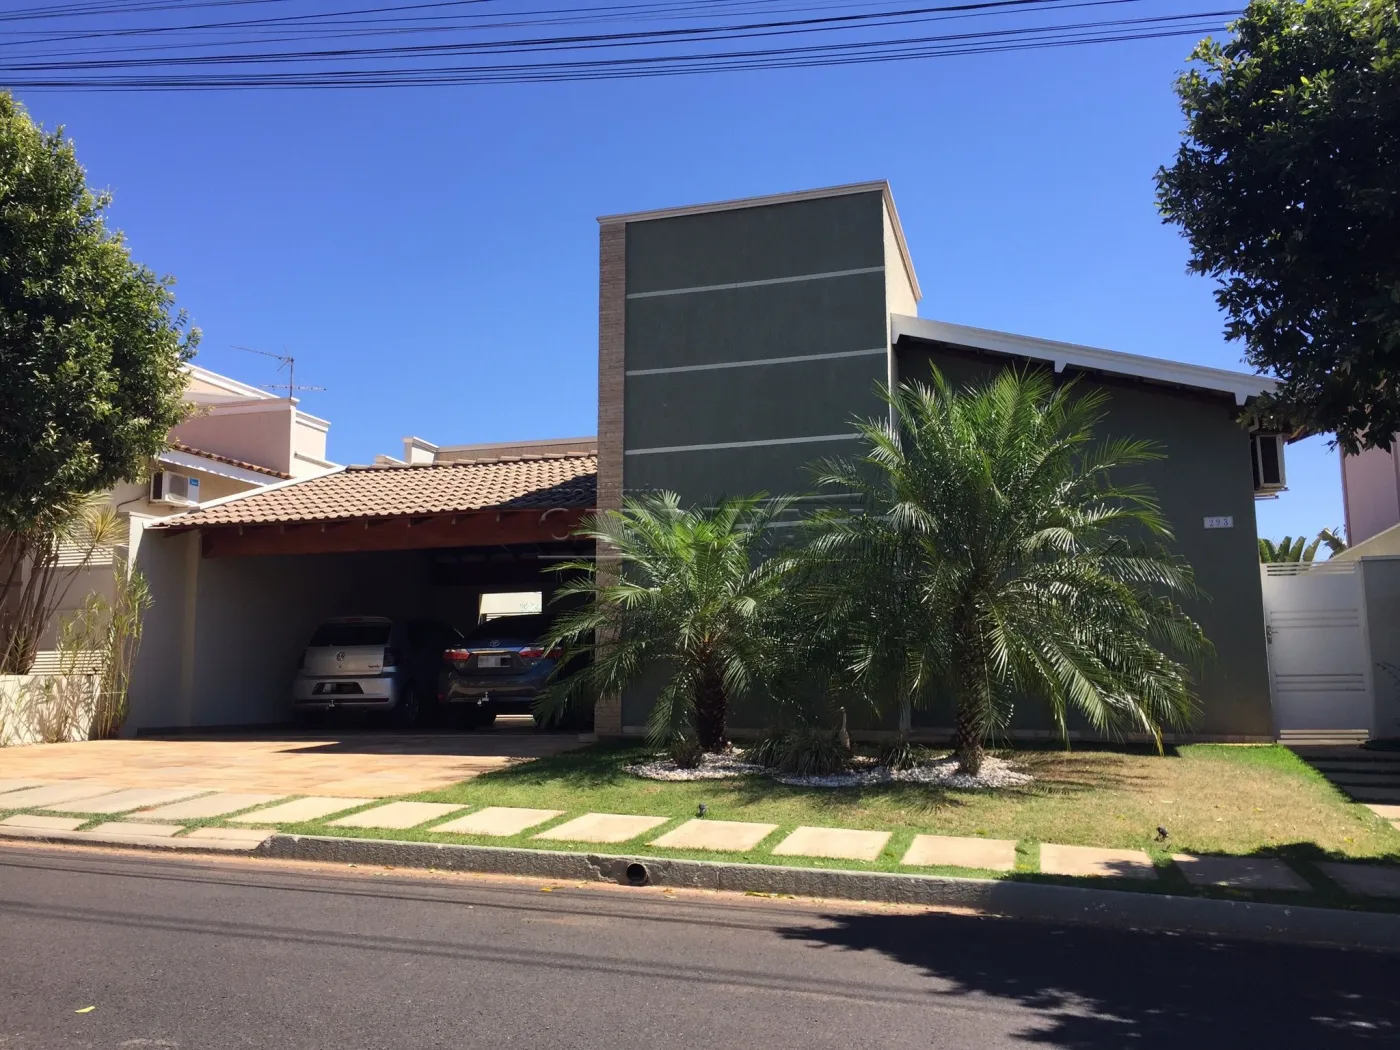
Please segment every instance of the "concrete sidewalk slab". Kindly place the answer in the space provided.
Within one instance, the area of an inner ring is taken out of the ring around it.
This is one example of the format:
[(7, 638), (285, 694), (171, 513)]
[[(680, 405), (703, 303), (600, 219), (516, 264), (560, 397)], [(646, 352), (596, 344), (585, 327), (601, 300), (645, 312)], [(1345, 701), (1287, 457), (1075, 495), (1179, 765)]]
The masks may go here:
[(182, 829), (177, 825), (136, 822), (115, 821), (101, 824), (87, 830), (89, 835), (101, 838), (133, 837), (138, 838), (159, 838), (170, 837)]
[[(11, 778), (12, 779), (0, 779), (0, 796), (12, 792), (23, 789), (43, 786), (43, 782), (35, 780)], [(0, 808), (3, 808), (3, 798), (0, 798)]]
[(374, 802), (374, 798), (339, 797), (334, 796), (309, 796), (227, 819), (234, 823), (274, 824), (295, 823), (317, 819)]
[(1317, 866), (1330, 879), (1348, 892), (1362, 896), (1400, 898), (1400, 867), (1385, 865), (1336, 862), (1318, 862)]
[(1015, 841), (966, 837), (954, 837), (920, 834), (915, 837), (900, 863), (906, 865), (933, 866), (950, 866), (999, 871), (1012, 871), (1015, 865)]
[(393, 802), (328, 822), (333, 826), (368, 828), (403, 829), (411, 828), (462, 810), (465, 806), (435, 803), (415, 802)]
[(3, 809), (47, 808), (77, 799), (93, 797), (109, 793), (116, 789), (109, 784), (86, 781), (67, 781), (13, 792), (4, 797)]
[(692, 819), (649, 843), (650, 845), (669, 848), (743, 852), (752, 849), (780, 826), (775, 824), (699, 819)]
[(252, 793), (221, 792), (141, 811), (138, 815), (145, 818), (161, 820), (177, 820), (181, 821), (213, 818), (278, 801), (282, 796)]
[(774, 848), (773, 853), (780, 856), (793, 855), (836, 859), (875, 860), (883, 849), (890, 836), (889, 832), (803, 826), (796, 829)]
[(190, 842), (209, 842), (224, 843), (237, 848), (254, 848), (275, 834), (275, 830), (260, 828), (200, 827), (190, 832), (183, 840)]
[(141, 808), (159, 805), (198, 795), (207, 789), (195, 787), (182, 788), (136, 788), (120, 790), (97, 796), (85, 797), (67, 802), (41, 807), (58, 812), (106, 814), (121, 813)]
[(433, 827), (431, 831), (461, 834), (506, 837), (513, 836), (561, 815), (565, 811), (509, 807), (488, 807), (479, 811)]
[(1216, 856), (1201, 856), (1174, 854), (1172, 859), (1187, 881), (1197, 886), (1218, 886), (1239, 889), (1257, 889), (1308, 892), (1312, 887), (1283, 861), (1269, 858)]
[(1400, 804), (1372, 803), (1366, 807), (1384, 819), (1392, 821), (1400, 820)]
[(670, 818), (596, 813), (588, 813), (533, 837), (539, 839), (601, 843), (620, 843), (630, 840), (666, 822)]
[(15, 814), (0, 820), (0, 826), (60, 831), (72, 831), (87, 822), (85, 818), (64, 817), (33, 814)]
[(1086, 877), (1121, 877), (1143, 879), (1157, 878), (1156, 868), (1145, 851), (1048, 844), (1043, 843), (1040, 848), (1040, 871), (1046, 874)]

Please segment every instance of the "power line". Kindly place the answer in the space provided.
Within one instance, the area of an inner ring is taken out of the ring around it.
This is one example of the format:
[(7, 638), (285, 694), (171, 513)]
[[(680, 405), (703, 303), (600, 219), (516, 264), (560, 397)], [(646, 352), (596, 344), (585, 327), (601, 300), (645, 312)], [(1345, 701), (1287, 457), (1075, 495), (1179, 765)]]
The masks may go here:
[[(1043, 17), (1077, 8), (1139, 4), (1143, 0), (982, 0), (937, 6), (895, 7), (869, 2), (800, 3), (796, 0), (699, 0), (695, 3), (656, 2), (493, 12), (489, 15), (423, 25), (404, 12), (479, 7), (494, 0), (439, 0), (392, 8), (366, 7), (189, 26), (145, 26), (103, 31), (137, 37), (252, 28), (298, 35), (234, 40), (195, 39), (133, 47), (55, 48), (56, 38), (11, 43), (3, 77), (10, 87), (123, 91), (381, 87), (564, 82), (845, 65), (953, 57), (1207, 34), (1220, 28), (1238, 9), (1049, 23)], [(1012, 18), (1029, 25), (917, 36), (915, 26), (960, 19)], [(608, 32), (512, 35), (500, 31), (538, 25), (595, 25), (600, 21), (635, 18), (639, 10), (647, 16)], [(68, 4), (86, 15), (119, 9), (127, 13), (170, 8), (166, 2)], [(318, 42), (345, 41), (340, 46), (269, 48), (317, 30)], [(257, 3), (297, 3), (293, 0), (201, 0), (180, 10)], [(398, 43), (394, 36), (450, 33), (454, 39)], [(24, 54), (24, 47), (40, 43), (51, 50)], [(677, 25), (682, 19), (704, 24)]]

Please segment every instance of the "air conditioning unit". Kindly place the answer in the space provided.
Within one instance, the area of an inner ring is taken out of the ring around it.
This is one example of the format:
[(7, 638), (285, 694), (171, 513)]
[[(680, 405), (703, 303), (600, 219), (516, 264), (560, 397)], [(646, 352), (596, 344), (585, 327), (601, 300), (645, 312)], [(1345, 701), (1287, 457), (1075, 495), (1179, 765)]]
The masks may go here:
[(194, 477), (169, 471), (157, 471), (152, 475), (150, 491), (150, 502), (160, 504), (183, 507), (193, 507), (199, 505), (199, 479)]
[(1284, 461), (1284, 448), (1285, 440), (1283, 435), (1256, 433), (1251, 435), (1254, 491), (1257, 496), (1265, 496), (1275, 494), (1286, 489), (1286, 477)]

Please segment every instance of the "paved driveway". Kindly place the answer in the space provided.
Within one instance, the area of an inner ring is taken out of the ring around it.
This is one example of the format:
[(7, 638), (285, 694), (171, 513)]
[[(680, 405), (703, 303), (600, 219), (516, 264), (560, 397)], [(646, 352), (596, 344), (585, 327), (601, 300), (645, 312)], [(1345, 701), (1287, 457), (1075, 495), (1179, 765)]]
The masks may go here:
[(3, 778), (47, 783), (89, 778), (116, 787), (196, 787), (232, 791), (375, 798), (437, 789), (517, 761), (554, 754), (580, 746), (576, 734), (540, 734), (527, 729), (503, 728), (488, 732), (404, 734), (347, 731), (341, 732), (191, 735), (27, 746), (0, 750)]

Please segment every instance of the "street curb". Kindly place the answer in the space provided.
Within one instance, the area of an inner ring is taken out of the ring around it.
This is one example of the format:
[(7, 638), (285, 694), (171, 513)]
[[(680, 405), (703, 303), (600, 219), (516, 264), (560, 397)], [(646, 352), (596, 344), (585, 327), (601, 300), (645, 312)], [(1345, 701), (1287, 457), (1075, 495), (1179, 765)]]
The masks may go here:
[(997, 880), (733, 863), (454, 844), (274, 834), (252, 854), (280, 859), (463, 871), (565, 880), (631, 884), (629, 865), (645, 866), (646, 885), (958, 908), (1003, 918), (1271, 942), (1400, 952), (1400, 914), (1349, 911)]

